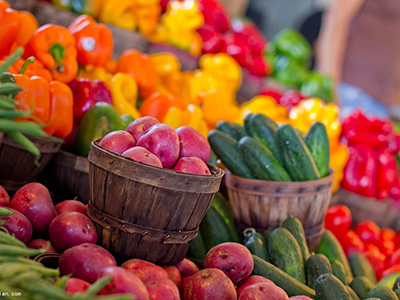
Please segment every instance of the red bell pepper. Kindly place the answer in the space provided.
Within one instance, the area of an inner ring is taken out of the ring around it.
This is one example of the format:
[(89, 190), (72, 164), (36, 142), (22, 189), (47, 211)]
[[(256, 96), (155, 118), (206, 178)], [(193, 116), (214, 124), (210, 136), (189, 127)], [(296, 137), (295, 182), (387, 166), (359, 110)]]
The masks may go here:
[(347, 256), (355, 252), (362, 252), (364, 249), (364, 244), (359, 237), (354, 231), (349, 231), (344, 235), (342, 235), (337, 238), (340, 242)]
[(281, 91), (277, 89), (268, 87), (267, 88), (263, 88), (260, 92), (259, 95), (262, 95), (269, 96), (275, 99), (278, 104), (282, 96), (283, 95)]
[(226, 42), (222, 37), (222, 35), (213, 28), (212, 27), (207, 25), (203, 25), (202, 27), (197, 30), (197, 31), (201, 37), (203, 42), (202, 47), (202, 53), (218, 53), (223, 51), (223, 49), (226, 49)]
[(263, 35), (258, 28), (253, 22), (248, 19), (244, 18), (240, 18), (234, 20), (232, 24), (232, 29), (236, 37), (241, 40), (248, 44), (249, 48), (252, 53), (262, 54), (266, 51), (267, 42)]
[(217, 0), (199, 0), (200, 7), (200, 11), (202, 12), (204, 19), (204, 24), (211, 26), (216, 31), (220, 33), (224, 33), (228, 31), (231, 27), (230, 18), (224, 6)]
[(350, 228), (352, 220), (351, 213), (348, 207), (344, 205), (337, 205), (329, 208), (325, 216), (324, 222), (326, 229), (331, 231), (337, 238), (342, 235), (346, 235)]
[(393, 169), (389, 162), (391, 159), (392, 155), (389, 150), (385, 149), (385, 150), (381, 151), (377, 154), (378, 162), (377, 182), (376, 187), (376, 198), (382, 200), (387, 199), (390, 193), (391, 188), (391, 184), (394, 180), (394, 177), (397, 176), (397, 169)]
[(285, 106), (289, 111), (295, 106), (299, 104), (302, 100), (306, 98), (305, 96), (298, 92), (289, 90), (290, 91), (287, 91), (283, 94), (278, 103)]

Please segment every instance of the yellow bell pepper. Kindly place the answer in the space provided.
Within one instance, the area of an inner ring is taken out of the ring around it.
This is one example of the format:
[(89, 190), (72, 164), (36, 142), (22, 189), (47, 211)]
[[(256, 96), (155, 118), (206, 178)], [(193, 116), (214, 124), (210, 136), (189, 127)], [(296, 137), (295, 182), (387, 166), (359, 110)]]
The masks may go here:
[(338, 144), (335, 149), (331, 150), (330, 153), (330, 160), (329, 164), (332, 169), (333, 169), (334, 173), (334, 180), (332, 189), (334, 193), (335, 192), (339, 189), (341, 180), (343, 179), (343, 175), (344, 168), (348, 160), (349, 156), (348, 148), (342, 144)]
[(111, 93), (113, 101), (113, 105), (119, 115), (128, 114), (136, 119), (140, 118), (140, 114), (136, 108), (136, 103), (138, 92), (138, 87), (134, 79), (130, 75), (123, 73), (116, 73), (108, 83), (108, 87)]
[(179, 128), (179, 127), (183, 126), (183, 116), (184, 112), (183, 109), (174, 106), (174, 107), (169, 108), (169, 109), (164, 118), (163, 123), (164, 123), (170, 126), (175, 129)]
[(176, 56), (170, 53), (157, 53), (152, 55), (153, 62), (156, 67), (156, 71), (161, 85), (167, 89), (175, 95), (179, 95), (181, 88), (181, 84), (182, 76), (181, 71), (181, 66)]
[(252, 113), (259, 113), (263, 114), (267, 116), (273, 120), (278, 123), (283, 123), (287, 122), (288, 114), (286, 107), (277, 103), (272, 97), (264, 95), (260, 95), (255, 97), (248, 102), (244, 103), (240, 106), (241, 118), (244, 119), (247, 114)]
[(103, 6), (99, 15), (100, 21), (107, 23), (129, 30), (136, 30), (137, 22), (135, 14), (135, 0), (117, 0), (119, 1), (111, 0), (104, 0)]
[(100, 80), (104, 82), (108, 81), (112, 78), (112, 74), (108, 73), (104, 68), (90, 65), (86, 66), (85, 67), (85, 68), (80, 70), (78, 74), (77, 79), (84, 78), (92, 80)]
[(136, 12), (135, 10), (139, 30), (144, 36), (149, 36), (157, 30), (159, 19), (161, 15), (161, 10), (160, 0), (137, 0), (136, 7)]
[(207, 72), (217, 79), (226, 83), (228, 88), (232, 89), (236, 91), (238, 90), (241, 84), (242, 78), (242, 74), (240, 66), (230, 55), (222, 53), (218, 54), (206, 54), (202, 56), (199, 62), (199, 66), (203, 71)]
[(189, 82), (190, 96), (189, 94), (190, 103), (197, 105), (202, 104), (204, 96), (211, 93), (215, 93), (218, 88), (221, 84), (218, 79), (213, 76), (209, 72), (205, 72), (200, 70), (195, 70), (192, 74)]

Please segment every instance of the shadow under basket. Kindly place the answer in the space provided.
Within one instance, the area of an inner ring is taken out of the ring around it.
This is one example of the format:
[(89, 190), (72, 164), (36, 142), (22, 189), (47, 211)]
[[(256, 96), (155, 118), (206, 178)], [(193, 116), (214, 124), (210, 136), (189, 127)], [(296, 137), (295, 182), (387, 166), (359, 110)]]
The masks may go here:
[(24, 185), (30, 182), (35, 181), (42, 171), (49, 163), (57, 152), (59, 152), (62, 142), (48, 138), (44, 138), (28, 137), (40, 151), (39, 165), (35, 165), (35, 156), (27, 151), (25, 148), (6, 135), (3, 136), (0, 147), (0, 183), (7, 191), (14, 192)]
[(167, 264), (174, 265), (184, 258), (188, 249), (190, 241), (196, 237), (199, 225), (211, 203), (214, 195), (219, 189), (224, 171), (212, 165), (208, 165), (212, 175), (206, 176), (181, 173), (140, 163), (111, 152), (100, 147), (97, 142), (92, 142), (89, 158), (90, 166), (89, 176), (90, 186), (90, 200), (88, 210), (88, 215), (95, 224), (99, 234), (99, 243), (115, 255), (121, 258), (139, 258), (163, 265)]
[(263, 233), (266, 229), (279, 227), (288, 217), (296, 217), (302, 222), (310, 249), (315, 249), (319, 244), (324, 228), (324, 217), (329, 206), (332, 194), (333, 172), (328, 176), (324, 178), (312, 181), (296, 182), (277, 182), (244, 178), (236, 176), (227, 171), (225, 178), (225, 183), (227, 187), (228, 197), (233, 209), (234, 217), (239, 230), (243, 230), (249, 227), (255, 228), (258, 232)]
[(61, 150), (55, 157), (52, 163), (52, 177), (54, 179), (58, 193), (62, 194), (64, 199), (73, 199), (76, 197), (83, 203), (88, 203), (90, 195), (89, 188), (89, 162), (87, 158), (83, 157)]

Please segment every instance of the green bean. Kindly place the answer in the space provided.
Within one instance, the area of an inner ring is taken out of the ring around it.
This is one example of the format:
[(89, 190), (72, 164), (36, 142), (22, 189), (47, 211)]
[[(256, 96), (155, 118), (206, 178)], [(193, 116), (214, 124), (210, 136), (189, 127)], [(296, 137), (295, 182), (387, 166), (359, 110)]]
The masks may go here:
[(0, 101), (7, 102), (14, 104), (18, 104), (19, 102), (13, 99), (8, 96), (2, 95), (0, 95)]
[(17, 246), (26, 249), (26, 245), (22, 242), (16, 238), (15, 237), (15, 236), (9, 234), (2, 231), (0, 231), (0, 244), (5, 244)]
[(95, 295), (102, 289), (112, 280), (112, 276), (107, 276), (97, 280), (96, 282), (92, 284), (82, 296), (84, 296), (87, 298), (83, 298), (81, 299), (86, 299)]
[(32, 136), (37, 137), (48, 137), (48, 134), (42, 130), (41, 126), (33, 122), (17, 122), (9, 120), (1, 120), (0, 118), (0, 131), (6, 132), (9, 131), (15, 131)]
[(29, 152), (35, 156), (37, 160), (40, 155), (40, 152), (38, 148), (26, 137), (21, 133), (19, 132), (14, 131), (10, 131), (5, 133), (12, 138), (21, 145)]
[(7, 220), (0, 220), (0, 227), (5, 225), (6, 221)]
[(15, 104), (11, 103), (8, 101), (4, 100), (0, 100), (0, 108), (3, 109), (11, 110), (15, 110)]
[(19, 283), (24, 282), (28, 280), (35, 280), (35, 281), (41, 278), (41, 276), (39, 273), (32, 271), (27, 271), (17, 275), (10, 279), (7, 279), (7, 282), (12, 285), (19, 285)]
[(3, 263), (10, 262), (15, 262), (22, 263), (26, 265), (32, 265), (44, 267), (41, 263), (38, 262), (31, 259), (24, 258), (20, 257), (6, 256), (0, 256), (0, 268)]
[(71, 298), (70, 296), (64, 293), (64, 291), (51, 285), (46, 282), (40, 281), (28, 281), (27, 282), (23, 282), (20, 286), (24, 289), (31, 293), (41, 295), (45, 298), (42, 299), (63, 300), (70, 300)]
[(68, 281), (71, 276), (65, 276), (57, 278), (55, 283), (54, 286), (64, 289), (65, 289), (66, 286)]
[(125, 294), (114, 294), (112, 295), (98, 296), (94, 299), (99, 300), (133, 300), (135, 299), (133, 295)]
[(0, 79), (2, 76), (3, 72), (4, 72), (18, 60), (22, 55), (24, 51), (25, 50), (21, 47), (20, 47), (16, 49), (12, 55), (8, 57), (6, 61), (1, 65), (0, 66)]
[(15, 83), (0, 83), (0, 94), (6, 95), (16, 93), (22, 91), (23, 89)]
[(45, 250), (41, 249), (24, 249), (20, 247), (9, 245), (0, 244), (0, 256), (2, 255), (6, 256), (23, 257), (30, 257), (35, 256), (41, 254), (45, 252)]
[(6, 282), (0, 281), (0, 290), (1, 292), (5, 292), (9, 294), (7, 297), (4, 293), (4, 295), (1, 295), (1, 299), (12, 299), (11, 294), (11, 292), (14, 292), (15, 290), (16, 289), (8, 284), (10, 283)]
[(13, 212), (11, 210), (1, 207), (0, 208), (0, 216), (9, 216), (13, 215)]
[(8, 110), (0, 109), (0, 118), (8, 119), (12, 120), (17, 118), (26, 117), (32, 114), (32, 111), (24, 111)]

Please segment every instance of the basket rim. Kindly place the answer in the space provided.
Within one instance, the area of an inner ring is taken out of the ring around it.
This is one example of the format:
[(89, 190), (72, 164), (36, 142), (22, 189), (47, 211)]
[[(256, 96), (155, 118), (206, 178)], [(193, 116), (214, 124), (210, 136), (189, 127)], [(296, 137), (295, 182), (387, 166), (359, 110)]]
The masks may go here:
[[(132, 166), (138, 166), (169, 174), (169, 175), (180, 176), (184, 178), (190, 177), (192, 179), (196, 179), (196, 178), (200, 179), (221, 178), (225, 175), (225, 171), (218, 167), (212, 164), (207, 163), (208, 168), (210, 169), (211, 175), (203, 175), (184, 173), (175, 171), (171, 169), (160, 168), (139, 162), (132, 159), (113, 152), (104, 148), (99, 145), (99, 140), (95, 140), (97, 141), (92, 141), (91, 145), (97, 150), (106, 153), (112, 157), (124, 161)], [(98, 166), (101, 167), (93, 161), (90, 154), (93, 152), (91, 150), (88, 157), (89, 162)]]

